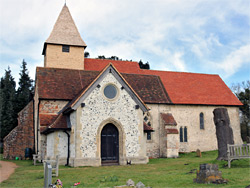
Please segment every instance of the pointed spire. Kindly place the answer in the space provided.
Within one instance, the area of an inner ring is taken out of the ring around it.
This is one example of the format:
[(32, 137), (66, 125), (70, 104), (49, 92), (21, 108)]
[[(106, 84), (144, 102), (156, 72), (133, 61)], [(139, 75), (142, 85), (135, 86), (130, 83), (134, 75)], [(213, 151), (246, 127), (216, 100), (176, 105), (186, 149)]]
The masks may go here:
[(68, 45), (81, 46), (85, 47), (87, 46), (81, 37), (79, 32), (70, 13), (68, 8), (65, 3), (65, 5), (63, 7), (61, 12), (57, 20), (51, 33), (49, 37), (46, 41), (46, 43), (55, 44), (63, 44)]

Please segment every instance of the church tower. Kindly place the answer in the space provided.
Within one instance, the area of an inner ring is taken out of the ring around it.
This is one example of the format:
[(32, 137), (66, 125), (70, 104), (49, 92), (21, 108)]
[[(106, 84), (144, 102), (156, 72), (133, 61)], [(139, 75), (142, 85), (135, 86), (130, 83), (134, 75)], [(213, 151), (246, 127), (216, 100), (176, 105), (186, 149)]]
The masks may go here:
[(67, 6), (65, 4), (61, 11), (61, 12), (57, 20), (49, 37), (44, 44), (42, 55), (44, 55), (44, 67), (62, 68), (73, 69), (79, 69), (84, 70), (84, 51), (87, 46), (81, 37)]

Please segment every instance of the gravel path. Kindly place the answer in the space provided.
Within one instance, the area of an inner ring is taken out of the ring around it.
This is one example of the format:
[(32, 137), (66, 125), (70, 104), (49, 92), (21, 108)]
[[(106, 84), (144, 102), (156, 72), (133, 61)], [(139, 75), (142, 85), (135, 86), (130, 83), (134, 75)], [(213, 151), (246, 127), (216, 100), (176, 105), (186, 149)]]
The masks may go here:
[(12, 173), (14, 173), (15, 169), (16, 167), (17, 169), (17, 165), (15, 163), (3, 161), (0, 161), (0, 166), (1, 164), (0, 171), (0, 183), (5, 180), (7, 180)]

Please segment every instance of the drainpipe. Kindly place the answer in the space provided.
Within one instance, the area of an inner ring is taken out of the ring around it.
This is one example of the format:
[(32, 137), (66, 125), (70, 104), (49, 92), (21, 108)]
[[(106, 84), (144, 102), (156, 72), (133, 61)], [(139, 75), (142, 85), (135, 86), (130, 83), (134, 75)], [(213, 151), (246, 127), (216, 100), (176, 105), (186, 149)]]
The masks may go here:
[(65, 130), (63, 131), (67, 134), (68, 140), (68, 149), (67, 162), (65, 166), (69, 166), (69, 162), (70, 152), (70, 134)]

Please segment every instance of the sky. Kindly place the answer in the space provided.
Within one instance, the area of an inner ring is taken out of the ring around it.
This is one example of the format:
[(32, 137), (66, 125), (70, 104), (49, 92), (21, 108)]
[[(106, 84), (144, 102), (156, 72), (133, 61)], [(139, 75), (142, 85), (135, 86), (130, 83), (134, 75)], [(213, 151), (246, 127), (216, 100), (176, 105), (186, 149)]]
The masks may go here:
[[(123, 0), (90, 0), (67, 0), (67, 5), (82, 37), (87, 45), (86, 51), (90, 52), (90, 58), (96, 58), (99, 54), (107, 57), (114, 56), (127, 60), (149, 62), (151, 70), (159, 70), (215, 74), (219, 74), (224, 81), (229, 87), (234, 83), (250, 80), (250, 0)], [(4, 76), (5, 71), (9, 65), (16, 82), (18, 82), (21, 63), (25, 58), (31, 78), (35, 79), (35, 70), (37, 66), (43, 66), (43, 60), (42, 51), (44, 42), (48, 37), (66, 0), (0, 0), (0, 77)]]

